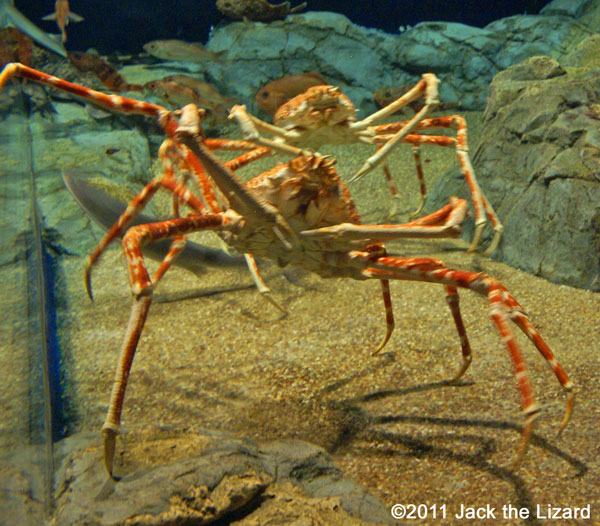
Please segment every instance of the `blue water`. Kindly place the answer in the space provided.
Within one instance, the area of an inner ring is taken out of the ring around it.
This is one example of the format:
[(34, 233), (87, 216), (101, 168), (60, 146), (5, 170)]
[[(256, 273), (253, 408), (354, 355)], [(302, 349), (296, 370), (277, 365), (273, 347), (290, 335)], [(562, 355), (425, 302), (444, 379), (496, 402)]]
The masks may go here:
[[(104, 54), (117, 51), (132, 53), (140, 52), (144, 43), (157, 39), (176, 38), (184, 40), (206, 42), (210, 28), (225, 20), (217, 9), (215, 0), (174, 0), (166, 2), (161, 0), (138, 0), (89, 2), (85, 0), (71, 0), (70, 5), (72, 11), (84, 17), (85, 22), (69, 24), (67, 50), (84, 50), (92, 46)], [(489, 0), (482, 6), (481, 0), (358, 0), (354, 2), (335, 0), (307, 0), (306, 11), (330, 11), (344, 14), (354, 22), (364, 26), (378, 28), (391, 33), (397, 32), (399, 26), (411, 26), (424, 21), (458, 22), (473, 26), (482, 27), (495, 20), (517, 14), (536, 14), (550, 1), (544, 0)], [(15, 5), (20, 11), (46, 31), (56, 33), (57, 29), (53, 22), (40, 19), (54, 10), (54, 0), (16, 0)], [(292, 6), (298, 5), (300, 0), (292, 0)], [(271, 0), (271, 4), (278, 4), (281, 0)]]

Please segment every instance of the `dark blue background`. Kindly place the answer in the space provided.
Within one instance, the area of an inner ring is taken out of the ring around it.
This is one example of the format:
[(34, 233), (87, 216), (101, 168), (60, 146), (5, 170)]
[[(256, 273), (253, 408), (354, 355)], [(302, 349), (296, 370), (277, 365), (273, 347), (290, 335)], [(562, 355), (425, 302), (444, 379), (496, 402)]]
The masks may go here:
[[(67, 48), (71, 50), (84, 50), (92, 46), (104, 54), (117, 50), (128, 53), (141, 51), (144, 43), (154, 39), (177, 38), (190, 41), (206, 42), (210, 27), (215, 26), (224, 20), (216, 8), (216, 0), (71, 0), (71, 9), (85, 18), (83, 22), (69, 25)], [(399, 26), (413, 25), (423, 21), (451, 21), (482, 27), (495, 20), (517, 14), (537, 14), (542, 7), (550, 2), (546, 0), (378, 0), (307, 0), (307, 10), (326, 10), (344, 14), (355, 23), (365, 26), (378, 28), (391, 33), (397, 33)], [(48, 32), (58, 33), (55, 23), (42, 21), (41, 17), (54, 11), (54, 0), (15, 0), (16, 7), (32, 21)], [(299, 0), (292, 0), (292, 5), (299, 5)], [(270, 0), (274, 4), (281, 0)]]

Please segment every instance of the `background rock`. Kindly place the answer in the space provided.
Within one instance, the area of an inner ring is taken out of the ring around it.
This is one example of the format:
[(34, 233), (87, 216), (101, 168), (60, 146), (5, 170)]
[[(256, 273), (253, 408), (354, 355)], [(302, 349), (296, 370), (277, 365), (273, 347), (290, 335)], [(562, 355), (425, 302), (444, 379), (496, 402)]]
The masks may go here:
[[(208, 47), (213, 51), (228, 51), (229, 62), (223, 67), (211, 64), (206, 71), (220, 85), (251, 104), (259, 88), (274, 78), (315, 70), (324, 75), (331, 84), (339, 85), (365, 115), (374, 110), (372, 92), (386, 85), (400, 86), (415, 83), (423, 72), (434, 72), (441, 80), (441, 97), (444, 102), (459, 102), (463, 109), (484, 109), (488, 84), (496, 73), (530, 56), (545, 55), (559, 58), (593, 31), (578, 21), (580, 12), (589, 18), (592, 7), (579, 10), (548, 9), (544, 15), (520, 15), (502, 19), (481, 29), (457, 23), (424, 22), (395, 35), (353, 24), (343, 15), (327, 12), (310, 12), (290, 16), (285, 20), (268, 24), (235, 22), (211, 31)], [(592, 2), (594, 14), (598, 11), (598, 2)]]
[[(490, 95), (484, 117), (483, 133), (473, 157), (478, 179), (486, 196), (493, 204), (505, 228), (502, 242), (493, 256), (509, 264), (554, 281), (600, 291), (600, 70), (596, 68), (564, 68), (551, 57), (533, 57), (498, 74), (490, 86)], [(427, 206), (432, 210), (444, 203), (448, 195), (468, 195), (462, 175), (454, 171), (441, 177)], [(570, 58), (575, 64), (578, 54), (598, 40), (595, 35), (574, 50)], [(473, 221), (466, 228), (467, 237), (472, 236)]]
[(600, 25), (600, 11), (598, 8), (598, 2), (594, 0), (555, 0), (540, 10), (540, 14), (546, 16), (564, 16), (576, 18), (578, 22), (587, 27), (593, 32), (597, 32)]

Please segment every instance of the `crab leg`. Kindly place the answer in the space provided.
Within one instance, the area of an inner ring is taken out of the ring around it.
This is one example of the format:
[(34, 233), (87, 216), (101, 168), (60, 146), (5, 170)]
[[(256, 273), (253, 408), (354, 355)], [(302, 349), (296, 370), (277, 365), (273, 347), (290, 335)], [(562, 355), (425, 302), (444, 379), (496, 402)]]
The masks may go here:
[(415, 165), (417, 173), (417, 177), (419, 182), (420, 187), (421, 201), (420, 205), (416, 211), (412, 214), (414, 218), (421, 213), (426, 201), (427, 192), (424, 178), (419, 145), (413, 144), (411, 150), (413, 157), (415, 161)]
[[(469, 367), (472, 359), (472, 355), (470, 346), (462, 318), (460, 313), (459, 300), (456, 287), (450, 285), (446, 285), (446, 299), (449, 307), (460, 339), (463, 358), (462, 364), (457, 374), (447, 383), (454, 383), (460, 379)], [(389, 284), (389, 280), (382, 276), (380, 279), (386, 316), (386, 332), (381, 342), (372, 355), (376, 355), (384, 348), (392, 334), (395, 325)], [(350, 259), (356, 261), (362, 266), (362, 261), (368, 257), (368, 260), (377, 263), (382, 257), (386, 257), (386, 250), (380, 245), (373, 245), (364, 252), (356, 252), (350, 254)], [(433, 260), (438, 264), (442, 265), (440, 261)]]
[[(429, 144), (449, 147), (454, 145), (461, 170), (469, 188), (475, 214), (475, 223), (476, 227), (474, 237), (468, 251), (474, 251), (478, 245), (486, 223), (487, 216), (495, 232), (492, 242), (484, 252), (484, 256), (492, 253), (498, 245), (502, 234), (503, 228), (492, 206), (485, 197), (476, 178), (468, 153), (467, 126), (465, 119), (458, 115), (451, 116), (425, 119), (417, 125), (417, 130), (436, 128), (451, 128), (456, 130), (457, 137), (412, 134), (404, 137), (403, 141), (417, 146), (421, 144)], [(385, 135), (405, 126), (405, 122), (399, 122), (376, 126), (377, 137), (376, 141), (386, 140), (387, 136)]]
[[(418, 208), (411, 215), (411, 217), (417, 217), (424, 207), (426, 200), (426, 188), (423, 175), (423, 171), (420, 154), (420, 147), (414, 143), (411, 149), (415, 162), (415, 166), (420, 187), (421, 202)], [(394, 201), (392, 208), (388, 214), (388, 218), (395, 215), (397, 208), (397, 202), (400, 198), (397, 188), (394, 182), (389, 168), (387, 164), (384, 164), (382, 168), (390, 190), (391, 195)]]
[(261, 296), (271, 303), (275, 307), (281, 312), (283, 313), (284, 317), (288, 315), (288, 311), (282, 306), (270, 295), (271, 289), (267, 286), (259, 272), (254, 255), (246, 253), (244, 256), (246, 263), (256, 287)]
[(421, 121), (438, 105), (439, 101), (437, 86), (439, 82), (436, 76), (430, 73), (426, 73), (418, 84), (401, 98), (362, 121), (356, 123), (350, 124), (351, 129), (362, 129), (376, 121), (388, 116), (418, 97), (424, 92), (426, 97), (426, 102), (422, 109), (418, 112), (390, 139), (372, 156), (368, 159), (354, 176), (351, 180), (356, 180), (373, 169), (376, 166), (381, 163), (386, 156), (391, 152), (394, 147), (416, 128)]
[(260, 135), (259, 130), (260, 129), (282, 139), (292, 142), (295, 138), (295, 135), (283, 129), (260, 120), (248, 113), (245, 105), (235, 105), (231, 108), (229, 118), (237, 121), (242, 131), (243, 137), (247, 140), (283, 154), (294, 157), (311, 153), (285, 142), (265, 138)]
[(145, 265), (141, 248), (143, 244), (171, 237), (182, 238), (185, 234), (207, 229), (214, 230), (224, 228), (232, 224), (232, 220), (224, 214), (198, 214), (162, 222), (135, 226), (129, 229), (123, 239), (123, 248), (128, 264), (130, 283), (133, 296), (133, 303), (129, 321), (122, 346), (114, 379), (106, 419), (102, 429), (104, 437), (104, 462), (108, 474), (113, 477), (112, 468), (114, 456), (116, 435), (119, 428), (122, 409), (129, 373), (150, 306), (154, 287)]
[[(17, 76), (59, 89), (95, 103), (109, 110), (116, 110), (123, 113), (139, 114), (162, 119), (172, 113), (162, 106), (113, 94), (108, 94), (78, 85), (34, 69), (19, 63), (8, 63), (0, 74), (0, 91), (11, 77)], [(256, 145), (248, 141), (228, 139), (215, 139), (209, 138), (204, 141), (208, 148), (222, 150), (256, 150)], [(177, 126), (175, 119), (170, 116), (163, 127), (168, 135), (172, 134)]]
[[(107, 94), (65, 81), (59, 78), (36, 70), (20, 63), (9, 63), (4, 68), (0, 74), (0, 91), (9, 79), (14, 76), (18, 76), (62, 90), (95, 103), (104, 108), (110, 110), (116, 109), (120, 112), (125, 113), (141, 114), (158, 118), (167, 116), (170, 112), (164, 107), (146, 102), (128, 98), (112, 94)], [(176, 124), (174, 121), (170, 120), (169, 124)]]
[(203, 167), (229, 201), (234, 210), (245, 217), (248, 222), (256, 222), (260, 224), (272, 224), (274, 231), (285, 246), (292, 247), (283, 233), (287, 233), (293, 243), (297, 243), (296, 235), (278, 211), (272, 206), (255, 198), (242, 184), (231, 170), (224, 166), (220, 162), (204, 145), (200, 133), (198, 109), (194, 104), (183, 107), (179, 126), (176, 133), (177, 140), (188, 147), (193, 154), (188, 161), (199, 169)]
[(395, 324), (391, 299), (391, 293), (389, 284), (389, 280), (384, 279), (380, 280), (386, 316), (386, 332), (382, 340), (376, 349), (372, 353), (373, 356), (377, 355), (385, 346), (389, 340), (395, 327)]
[[(380, 257), (373, 261), (369, 253), (353, 252), (350, 257), (363, 259), (368, 267), (362, 272), (365, 276), (380, 279), (396, 279), (428, 282), (441, 284), (451, 288), (451, 295), (459, 288), (465, 288), (487, 297), (490, 305), (490, 315), (509, 351), (520, 393), (522, 410), (527, 419), (523, 430), (521, 443), (515, 463), (517, 464), (525, 452), (535, 417), (539, 411), (539, 406), (535, 401), (529, 376), (520, 349), (509, 324), (512, 319), (534, 344), (553, 370), (559, 382), (568, 393), (565, 415), (561, 424), (559, 432), (565, 428), (570, 418), (574, 402), (572, 383), (546, 343), (535, 329), (519, 304), (501, 283), (486, 274), (448, 269), (438, 260), (427, 258), (410, 258)], [(464, 346), (462, 357), (466, 357)]]
[(343, 243), (354, 240), (363, 240), (370, 239), (382, 241), (406, 238), (455, 238), (461, 234), (462, 226), (466, 213), (467, 204), (464, 199), (452, 197), (449, 204), (435, 212), (412, 222), (401, 225), (366, 225), (346, 223), (300, 232), (302, 238), (330, 239), (334, 241), (339, 241)]
[[(417, 84), (401, 97), (390, 104), (361, 121), (351, 124), (351, 127), (355, 129), (363, 129), (395, 113), (424, 94), (425, 94), (425, 106), (430, 106), (432, 110), (439, 102), (438, 89), (439, 80), (433, 73), (425, 73)], [(407, 122), (412, 122), (414, 118), (409, 121)]]

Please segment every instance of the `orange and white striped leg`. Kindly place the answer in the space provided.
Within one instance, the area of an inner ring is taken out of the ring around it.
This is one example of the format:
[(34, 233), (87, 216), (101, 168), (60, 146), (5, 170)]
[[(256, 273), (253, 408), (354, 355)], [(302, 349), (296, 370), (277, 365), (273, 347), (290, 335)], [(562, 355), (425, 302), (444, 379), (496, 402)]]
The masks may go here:
[(100, 242), (87, 257), (85, 266), (84, 277), (85, 286), (89, 297), (93, 302), (93, 297), (91, 281), (91, 273), (93, 266), (98, 260), (108, 245), (114, 240), (120, 237), (130, 224), (142, 211), (155, 193), (161, 186), (162, 175), (153, 179), (131, 200), (126, 209), (121, 215), (116, 223), (109, 229)]
[[(522, 411), (526, 417), (522, 438), (515, 465), (519, 462), (526, 450), (534, 420), (539, 411), (539, 407), (535, 400), (531, 383), (519, 346), (510, 327), (510, 320), (514, 321), (533, 343), (552, 368), (559, 382), (568, 393), (568, 397), (565, 416), (561, 424), (561, 432), (569, 421), (574, 403), (573, 385), (541, 336), (535, 329), (516, 300), (511, 296), (503, 285), (490, 276), (480, 273), (448, 269), (440, 261), (427, 258), (407, 258), (382, 257), (368, 261), (364, 276), (382, 279), (398, 279), (436, 283), (455, 288), (465, 288), (487, 297), (490, 305), (490, 314), (510, 355), (521, 398)], [(355, 257), (369, 258), (367, 253), (354, 253)]]
[(374, 356), (380, 352), (384, 348), (391, 336), (395, 327), (395, 322), (393, 312), (393, 308), (391, 300), (391, 293), (389, 283), (389, 281), (385, 279), (381, 279), (380, 284), (381, 282), (382, 293), (386, 317), (386, 332), (382, 340), (376, 349), (372, 352), (372, 356)]
[(561, 385), (568, 391), (567, 407), (562, 421), (559, 427), (558, 434), (560, 436), (570, 421), (574, 404), (573, 383), (568, 377), (565, 371), (539, 333), (535, 328), (527, 316), (520, 310), (516, 310), (511, 314), (511, 318), (527, 336), (531, 340), (550, 366)]
[(224, 162), (225, 166), (231, 170), (235, 171), (247, 165), (252, 162), (271, 154), (272, 152), (269, 148), (263, 147), (255, 147), (254, 149), (239, 156), (231, 160)]
[[(456, 326), (460, 341), (463, 359), (460, 369), (454, 377), (447, 382), (449, 383), (455, 383), (462, 377), (470, 365), (472, 360), (472, 353), (462, 318), (460, 313), (458, 293), (455, 287), (446, 286), (446, 290), (447, 294), (446, 299)], [(386, 333), (383, 339), (377, 348), (372, 354), (376, 355), (382, 350), (389, 340), (394, 329), (395, 325), (389, 284), (389, 280), (385, 279), (380, 279), (382, 288), (386, 317)]]
[[(468, 251), (474, 251), (479, 244), (486, 222), (486, 215), (495, 232), (494, 236), (488, 248), (484, 251), (484, 255), (488, 255), (495, 250), (501, 238), (503, 228), (492, 206), (483, 194), (474, 173), (468, 154), (468, 148), (467, 125), (465, 119), (459, 115), (424, 119), (416, 126), (416, 131), (427, 130), (437, 128), (456, 129), (456, 137), (415, 134), (408, 134), (402, 141), (415, 145), (427, 144), (455, 148), (461, 172), (467, 183), (471, 197), (475, 214), (476, 231)], [(395, 123), (382, 124), (375, 127), (378, 142), (387, 142), (392, 135), (405, 126), (408, 121), (402, 121)]]
[[(173, 175), (173, 168), (169, 160), (165, 158), (163, 163), (164, 173), (151, 180), (133, 199), (115, 224), (110, 228), (101, 241), (87, 258), (85, 268), (84, 279), (88, 296), (93, 300), (91, 281), (91, 272), (92, 268), (108, 245), (115, 239), (122, 236), (129, 225), (143, 210), (159, 188), (163, 187), (172, 192), (177, 202), (183, 202), (199, 213), (205, 210), (202, 202), (186, 188), (183, 181), (177, 181)], [(182, 247), (178, 251), (171, 253), (171, 259), (183, 249)]]
[[(11, 77), (17, 76), (28, 79), (72, 94), (94, 103), (108, 110), (114, 110), (121, 113), (129, 113), (138, 114), (165, 119), (170, 113), (167, 109), (161, 106), (113, 94), (108, 94), (84, 87), (47, 74), (19, 63), (8, 63), (0, 74), (0, 91)], [(167, 119), (168, 127), (172, 133), (178, 124), (172, 119)]]
[(199, 214), (156, 223), (135, 226), (129, 229), (123, 239), (123, 248), (128, 264), (130, 282), (133, 295), (133, 303), (129, 321), (123, 342), (113, 383), (107, 416), (102, 429), (104, 440), (104, 463), (109, 476), (113, 477), (113, 465), (116, 436), (119, 429), (123, 404), (128, 378), (135, 354), (150, 306), (154, 287), (145, 265), (141, 248), (143, 244), (171, 237), (182, 238), (185, 234), (207, 229), (220, 229), (228, 223), (227, 217), (217, 214), (203, 215)]
[(461, 345), (462, 359), (462, 364), (455, 376), (448, 381), (449, 384), (455, 383), (461, 378), (468, 369), (472, 361), (472, 353), (460, 311), (458, 293), (456, 287), (446, 285), (446, 301), (450, 309), (459, 337)]

